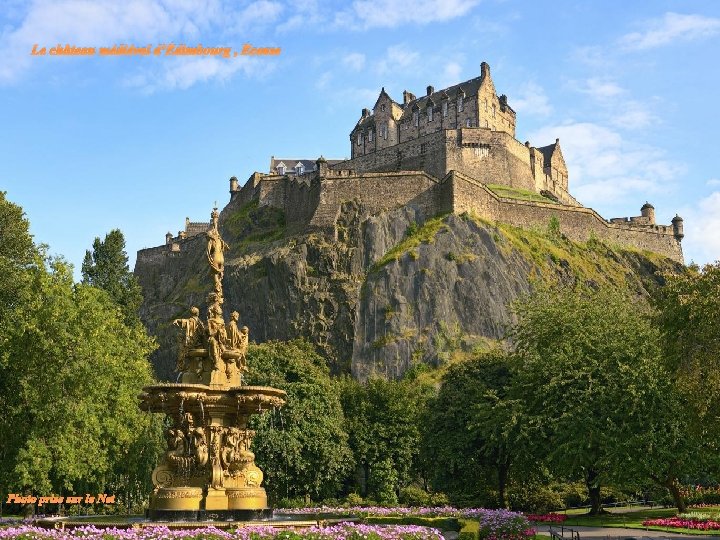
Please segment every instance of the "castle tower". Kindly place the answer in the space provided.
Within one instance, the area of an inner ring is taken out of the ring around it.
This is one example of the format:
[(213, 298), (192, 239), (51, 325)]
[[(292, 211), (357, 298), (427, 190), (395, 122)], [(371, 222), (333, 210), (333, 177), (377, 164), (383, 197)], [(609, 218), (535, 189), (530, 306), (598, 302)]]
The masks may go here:
[(656, 223), (655, 218), (655, 211), (654, 206), (647, 202), (641, 207), (641, 216), (647, 218), (649, 224), (653, 225)]
[(231, 195), (235, 192), (239, 191), (239, 186), (238, 179), (234, 176), (232, 177), (231, 177), (229, 181), (230, 183), (230, 191)]
[(672, 220), (673, 229), (674, 235), (678, 240), (682, 240), (684, 238), (683, 223), (683, 219), (677, 214)]

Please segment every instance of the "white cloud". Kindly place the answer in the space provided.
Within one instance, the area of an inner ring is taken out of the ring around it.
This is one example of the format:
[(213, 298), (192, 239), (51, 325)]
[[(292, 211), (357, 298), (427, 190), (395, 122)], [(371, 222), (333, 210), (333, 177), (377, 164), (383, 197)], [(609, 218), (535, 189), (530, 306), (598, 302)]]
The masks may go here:
[(346, 55), (342, 60), (343, 65), (354, 71), (359, 71), (363, 69), (365, 65), (366, 59), (365, 55), (361, 53), (351, 53)]
[(279, 18), (284, 9), (282, 3), (266, 0), (258, 0), (249, 4), (243, 9), (235, 14), (233, 18), (233, 31), (239, 33), (256, 26), (264, 26), (275, 23)]
[(712, 178), (714, 179), (709, 179), (706, 183), (706, 185), (711, 186), (720, 186), (720, 179), (716, 178)]
[(692, 41), (717, 35), (720, 31), (720, 19), (694, 14), (690, 15), (668, 12), (660, 19), (655, 19), (646, 24), (647, 29), (641, 32), (635, 32), (627, 34), (620, 39), (621, 46), (629, 50), (643, 50), (657, 47), (680, 41)]
[(568, 166), (571, 192), (586, 205), (592, 205), (613, 203), (634, 196), (643, 198), (650, 193), (667, 193), (672, 189), (675, 176), (684, 170), (682, 166), (666, 159), (663, 152), (659, 149), (625, 140), (618, 132), (608, 127), (597, 124), (584, 122), (577, 122), (568, 124), (545, 127), (531, 134), (530, 142), (536, 146), (543, 146), (559, 137), (562, 151)]
[(659, 118), (650, 112), (645, 104), (632, 100), (624, 100), (617, 103), (613, 108), (612, 115), (610, 119), (610, 124), (624, 129), (633, 130), (645, 128), (658, 122)]
[(336, 14), (335, 24), (342, 27), (361, 28), (393, 28), (410, 23), (423, 25), (435, 22), (444, 22), (467, 14), (474, 6), (478, 4), (480, 0), (422, 0), (409, 4), (403, 0), (355, 0), (350, 8)]
[(535, 82), (531, 81), (526, 83), (518, 90), (514, 94), (515, 97), (509, 103), (512, 108), (520, 113), (542, 117), (548, 116), (552, 113), (553, 109), (543, 88)]
[(143, 92), (149, 94), (159, 91), (186, 89), (196, 84), (213, 80), (222, 82), (231, 79), (235, 73), (241, 72), (248, 76), (262, 77), (274, 69), (274, 64), (266, 59), (241, 56), (230, 59), (226, 59), (214, 57), (183, 57), (175, 59), (169, 59), (163, 63), (161, 70), (144, 73), (139, 73), (129, 77), (125, 81), (126, 86), (137, 88)]
[(378, 62), (376, 70), (381, 74), (394, 73), (405, 70), (414, 66), (420, 57), (419, 53), (411, 50), (406, 45), (395, 45), (388, 47), (384, 58)]
[(444, 65), (441, 81), (439, 86), (445, 88), (457, 84), (460, 80), (462, 70), (462, 66), (457, 62), (451, 61)]
[(720, 228), (720, 215), (717, 211), (720, 206), (720, 191), (715, 191), (698, 202), (696, 206), (683, 210), (685, 240), (683, 240), (683, 247), (687, 260), (692, 260), (700, 264), (708, 263), (720, 260), (720, 236), (718, 232)]
[(585, 82), (579, 86), (578, 90), (583, 93), (587, 94), (594, 99), (600, 101), (604, 101), (618, 96), (624, 93), (626, 91), (616, 83), (610, 80), (595, 78), (589, 78)]

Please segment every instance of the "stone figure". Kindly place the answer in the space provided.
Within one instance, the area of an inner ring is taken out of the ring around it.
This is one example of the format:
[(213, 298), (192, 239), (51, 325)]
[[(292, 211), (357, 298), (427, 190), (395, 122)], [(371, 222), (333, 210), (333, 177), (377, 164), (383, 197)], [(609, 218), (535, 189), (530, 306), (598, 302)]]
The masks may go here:
[(237, 323), (239, 319), (239, 314), (237, 311), (233, 311), (231, 315), (231, 319), (227, 326), (226, 333), (227, 331), (227, 349), (239, 349), (241, 342), (241, 334), (240, 329), (238, 329)]
[(174, 319), (172, 324), (184, 330), (180, 337), (180, 343), (177, 362), (177, 371), (185, 371), (187, 368), (186, 363), (187, 353), (190, 349), (202, 346), (205, 332), (205, 326), (199, 316), (200, 312), (198, 308), (194, 306), (191, 309), (191, 317), (186, 319)]
[(221, 355), (225, 349), (225, 344), (227, 340), (225, 325), (220, 308), (215, 306), (211, 306), (208, 318), (208, 354), (214, 370), (225, 370), (224, 361)]
[(247, 354), (249, 342), (249, 329), (247, 326), (243, 326), (240, 332), (240, 342), (238, 348), (241, 354), (237, 361), (239, 370), (242, 372), (248, 371), (247, 362)]
[(211, 214), (212, 222), (212, 228), (206, 233), (208, 238), (207, 251), (207, 255), (214, 281), (214, 291), (221, 292), (222, 288), (221, 284), (224, 271), (224, 253), (229, 247), (221, 237), (217, 228), (219, 215), (216, 207)]
[(195, 463), (200, 467), (204, 466), (207, 462), (209, 457), (209, 452), (205, 432), (203, 428), (199, 427), (193, 430), (192, 432), (194, 451)]

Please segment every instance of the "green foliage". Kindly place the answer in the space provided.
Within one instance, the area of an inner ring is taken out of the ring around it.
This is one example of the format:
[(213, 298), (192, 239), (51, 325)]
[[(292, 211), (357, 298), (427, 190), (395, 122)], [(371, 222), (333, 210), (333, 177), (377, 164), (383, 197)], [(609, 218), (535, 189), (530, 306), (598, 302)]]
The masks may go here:
[(720, 415), (720, 404), (716, 397), (720, 390), (720, 262), (706, 265), (702, 270), (691, 266), (684, 274), (668, 275), (666, 286), (658, 290), (653, 300), (658, 309), (657, 321), (662, 330), (662, 343), (668, 368), (676, 377), (679, 385), (693, 409), (690, 419), (702, 424), (701, 429), (718, 429), (716, 420)]
[(547, 232), (549, 237), (557, 239), (561, 238), (560, 222), (557, 216), (553, 215), (549, 220)]
[(424, 474), (419, 460), (420, 418), (432, 391), (431, 387), (410, 380), (390, 381), (374, 377), (363, 384), (348, 377), (340, 380), (342, 405), (346, 420), (346, 426), (357, 469), (361, 472), (360, 484), (353, 486), (373, 499), (391, 502), (396, 501), (399, 488), (409, 485), (416, 476)]
[(124, 236), (120, 230), (115, 229), (106, 235), (102, 242), (98, 236), (94, 239), (92, 251), (87, 250), (82, 264), (83, 283), (97, 287), (106, 291), (123, 312), (127, 324), (135, 324), (139, 323), (138, 311), (142, 302), (142, 292), (136, 277), (129, 269)]
[(286, 224), (284, 213), (279, 209), (267, 206), (258, 207), (258, 201), (251, 201), (230, 213), (224, 220), (223, 226), (233, 238), (239, 239), (233, 248), (240, 251), (250, 244), (271, 242), (280, 239), (284, 236)]
[(8, 362), (1, 369), (3, 418), (0, 428), (0, 440), (4, 441), (0, 479), (10, 489), (31, 489), (43, 492), (104, 490), (118, 474), (137, 474), (137, 457), (128, 454), (142, 446), (141, 437), (150, 428), (150, 420), (138, 410), (136, 397), (141, 388), (152, 382), (151, 369), (146, 357), (156, 347), (140, 325), (127, 326), (108, 293), (87, 285), (73, 285), (70, 268), (61, 261), (52, 261), (50, 271), (38, 267), (33, 273), (32, 280), (37, 296), (24, 309), (23, 318), (14, 320), (21, 330), (12, 337), (8, 346)]
[(447, 492), (451, 500), (461, 504), (506, 505), (505, 492), (510, 468), (519, 450), (517, 443), (518, 420), (517, 403), (508, 397), (512, 376), (511, 358), (504, 351), (493, 351), (451, 366), (445, 374), (437, 397), (429, 403), (424, 421), (422, 448), (425, 462), (430, 464), (430, 475), (434, 488)]
[(447, 228), (445, 222), (446, 216), (444, 215), (427, 220), (423, 225), (419, 227), (413, 222), (407, 229), (405, 238), (386, 253), (369, 269), (369, 273), (376, 272), (381, 268), (391, 262), (399, 260), (400, 257), (416, 248), (421, 244), (425, 244), (432, 243), (437, 233), (441, 230)]
[(253, 446), (259, 466), (266, 472), (265, 486), (273, 500), (310, 496), (317, 501), (334, 496), (338, 491), (352, 464), (337, 387), (331, 379), (324, 361), (307, 341), (298, 340), (289, 342), (271, 342), (250, 346), (248, 354), (250, 370), (248, 384), (273, 386), (285, 390), (288, 396), (287, 404), (280, 410), (252, 418), (258, 431)]
[(3, 195), (0, 199), (0, 294), (9, 294), (13, 299), (0, 305), (0, 404), (0, 491), (15, 490), (39, 493), (60, 493), (111, 492), (127, 498), (129, 487), (148, 477), (156, 459), (156, 448), (152, 443), (159, 438), (159, 428), (138, 410), (136, 396), (143, 386), (152, 382), (151, 369), (146, 357), (156, 346), (140, 325), (128, 325), (109, 293), (86, 284), (73, 285), (72, 268), (61, 260), (43, 259), (42, 250), (33, 245), (21, 209), (5, 200)]
[(512, 335), (522, 362), (516, 392), (522, 399), (529, 424), (534, 431), (538, 451), (555, 472), (566, 477), (583, 474), (594, 511), (600, 510), (600, 486), (612, 480), (625, 481), (642, 475), (644, 466), (653, 467), (648, 460), (672, 438), (666, 438), (667, 396), (672, 395), (671, 385), (661, 365), (657, 329), (650, 323), (648, 307), (642, 299), (629, 297), (616, 290), (604, 289), (596, 290), (547, 288), (517, 304), (518, 321)]
[(398, 503), (397, 488), (399, 479), (393, 461), (386, 458), (374, 462), (370, 468), (370, 472), (368, 480), (368, 491), (379, 504), (386, 505), (395, 505)]

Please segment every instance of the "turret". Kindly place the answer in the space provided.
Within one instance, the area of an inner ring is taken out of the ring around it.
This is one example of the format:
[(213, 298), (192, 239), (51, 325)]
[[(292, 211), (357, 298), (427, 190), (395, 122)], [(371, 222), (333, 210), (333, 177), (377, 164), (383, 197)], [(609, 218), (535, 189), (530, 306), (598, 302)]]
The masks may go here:
[(165, 236), (166, 241), (166, 245), (168, 245), (172, 243), (173, 237), (172, 233), (168, 232), (167, 232)]
[(655, 211), (654, 206), (647, 202), (641, 207), (641, 216), (647, 218), (649, 224), (653, 225), (656, 223), (655, 218)]
[(684, 235), (683, 228), (683, 219), (677, 214), (672, 220), (672, 222), (674, 237), (679, 240), (679, 241), (683, 239)]
[(234, 176), (232, 177), (231, 177), (229, 181), (230, 183), (230, 192), (231, 194), (237, 191), (238, 191), (238, 179)]
[(328, 165), (326, 160), (322, 155), (316, 160), (316, 165), (319, 177), (322, 178), (326, 177), (328, 172)]

